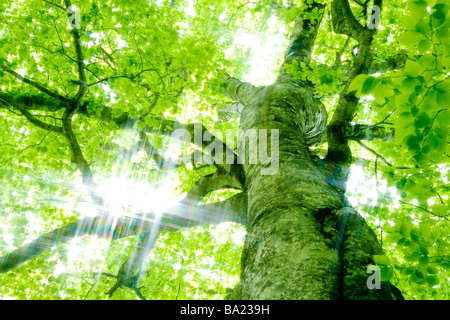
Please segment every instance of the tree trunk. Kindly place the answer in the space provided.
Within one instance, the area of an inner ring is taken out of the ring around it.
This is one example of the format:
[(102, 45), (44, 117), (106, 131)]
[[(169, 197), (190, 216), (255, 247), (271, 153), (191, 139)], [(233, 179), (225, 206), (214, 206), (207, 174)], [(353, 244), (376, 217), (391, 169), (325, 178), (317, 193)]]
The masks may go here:
[[(351, 153), (344, 135), (334, 142), (343, 156), (339, 158), (328, 157), (323, 160), (315, 160), (310, 154), (309, 146), (319, 141), (327, 127), (327, 113), (321, 102), (314, 94), (314, 87), (310, 82), (296, 80), (282, 67), (276, 82), (272, 85), (258, 88), (228, 76), (224, 78), (224, 94), (244, 105), (241, 115), (240, 153), (245, 155), (244, 167), (246, 188), (248, 192), (247, 225), (247, 235), (241, 262), (241, 279), (239, 284), (227, 298), (232, 299), (390, 299), (401, 298), (388, 282), (383, 282), (380, 289), (369, 289), (367, 283), (370, 275), (366, 273), (367, 265), (374, 264), (373, 255), (383, 253), (375, 235), (356, 211), (345, 206), (345, 183), (351, 158)], [(285, 57), (284, 66), (295, 61), (308, 65), (323, 12), (323, 5), (314, 2), (297, 19)], [(252, 163), (250, 154), (252, 142), (246, 143), (244, 134), (252, 130), (273, 130), (272, 135), (279, 132), (278, 143), (271, 151), (278, 150), (278, 168), (269, 175), (264, 161)]]
[(271, 175), (261, 175), (262, 164), (251, 165), (246, 161), (245, 169), (248, 194), (247, 229), (249, 236), (246, 241), (242, 259), (242, 299), (337, 299), (340, 293), (336, 289), (339, 285), (339, 255), (333, 247), (333, 240), (324, 234), (322, 226), (318, 221), (318, 216), (326, 216), (343, 205), (337, 192), (327, 184), (325, 177), (311, 160), (305, 141), (312, 142), (326, 126), (326, 113), (319, 100), (315, 99), (311, 89), (288, 83), (277, 83), (261, 91), (255, 102), (243, 112), (241, 127), (244, 132), (250, 129), (279, 129), (279, 171)]
[(286, 80), (261, 88), (251, 88), (241, 119), (241, 130), (243, 134), (253, 129), (279, 129), (279, 170), (270, 174), (261, 174), (268, 166), (261, 163), (251, 164), (251, 144), (240, 138), (240, 151), (245, 154), (244, 169), (248, 193), (247, 230), (248, 234), (243, 251), (241, 281), (229, 298), (236, 299), (393, 299), (389, 283), (384, 283), (381, 290), (369, 290), (366, 283), (369, 276), (366, 272), (367, 264), (374, 264), (372, 256), (382, 252), (375, 236), (362, 218), (353, 210), (344, 207), (343, 195), (327, 181), (327, 176), (310, 155), (308, 145), (318, 140), (326, 127), (326, 112), (319, 99), (314, 98), (313, 88)]

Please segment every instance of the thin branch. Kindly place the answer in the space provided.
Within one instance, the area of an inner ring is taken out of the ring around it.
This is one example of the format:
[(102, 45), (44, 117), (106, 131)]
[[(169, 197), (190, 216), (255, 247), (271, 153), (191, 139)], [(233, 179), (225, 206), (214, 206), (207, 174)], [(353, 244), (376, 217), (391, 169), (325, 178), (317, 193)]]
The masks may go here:
[[(354, 16), (351, 10), (348, 0), (333, 0), (331, 9), (332, 13), (332, 21), (335, 32), (346, 35), (353, 38), (358, 41), (359, 47), (359, 51), (356, 56), (350, 70), (347, 81), (344, 86), (344, 88), (340, 94), (338, 104), (327, 129), (328, 150), (326, 160), (330, 168), (336, 168), (333, 173), (336, 181), (346, 181), (348, 176), (352, 157), (351, 151), (348, 144), (349, 138), (346, 133), (354, 116), (359, 101), (354, 92), (348, 92), (351, 83), (358, 75), (367, 73), (372, 62), (372, 52), (371, 48), (373, 39), (376, 29), (370, 29), (361, 25)], [(345, 184), (340, 183), (339, 188), (345, 191)]]
[(66, 11), (66, 8), (63, 7), (59, 5), (54, 3), (47, 0), (44, 0), (42, 1), (50, 4), (64, 11)]
[(76, 165), (78, 169), (81, 173), (83, 183), (88, 189), (89, 193), (91, 197), (97, 205), (101, 206), (104, 202), (104, 200), (99, 194), (95, 192), (95, 184), (93, 174), (89, 165), (83, 154), (80, 146), (78, 142), (72, 126), (72, 120), (70, 116), (69, 117), (70, 110), (66, 109), (62, 120), (63, 126), (63, 134), (68, 144), (71, 155), (71, 161)]
[(94, 277), (94, 282), (89, 289), (83, 299), (83, 300), (87, 300), (86, 299), (92, 290), (95, 286), (96, 285), (98, 284), (100, 278), (98, 277)]
[(338, 69), (341, 65), (342, 61), (341, 60), (342, 56), (344, 53), (350, 42), (351, 38), (349, 37), (347, 37), (345, 42), (341, 49), (337, 52), (336, 53), (335, 63), (334, 64), (333, 69)]
[(116, 282), (113, 286), (108, 292), (110, 298), (118, 288), (123, 287), (127, 287), (133, 290), (135, 290), (141, 274), (141, 268), (144, 261), (152, 249), (158, 238), (160, 234), (160, 230), (157, 225), (154, 225), (150, 232), (146, 232), (142, 234), (138, 244), (120, 268), (117, 274)]
[(107, 82), (113, 79), (125, 78), (131, 80), (131, 81), (135, 81), (135, 78), (141, 74), (145, 72), (151, 71), (156, 72), (162, 82), (162, 78), (160, 75), (158, 70), (153, 68), (149, 68), (141, 71), (135, 75), (126, 75), (112, 76), (101, 79), (93, 83), (87, 85), (89, 86), (93, 86), (99, 84), (103, 82)]
[(35, 144), (29, 145), (26, 147), (22, 149), (16, 154), (0, 164), (0, 167), (4, 166), (7, 163), (24, 152), (25, 151), (32, 147), (39, 146), (47, 137), (50, 133), (51, 132), (47, 132), (44, 136), (39, 142)]
[[(82, 22), (76, 20), (71, 29), (72, 36), (75, 49), (78, 70), (79, 82), (79, 88), (77, 93), (65, 111), (62, 118), (63, 129), (63, 133), (69, 145), (71, 156), (71, 160), (81, 172), (83, 183), (88, 189), (91, 196), (95, 203), (100, 206), (104, 203), (104, 199), (96, 193), (93, 189), (95, 185), (92, 172), (90, 167), (82, 152), (81, 148), (78, 142), (72, 126), (72, 116), (77, 109), (81, 106), (84, 97), (88, 90), (88, 86), (86, 78), (84, 60), (79, 31), (76, 26)], [(67, 9), (67, 15), (68, 19), (73, 18), (69, 9), (71, 6), (71, 0), (63, 0)]]
[(382, 160), (385, 164), (391, 167), (393, 166), (392, 164), (387, 161), (384, 157), (374, 150), (361, 142), (362, 141), (355, 140), (356, 144), (357, 143), (364, 148), (372, 153), (378, 158)]

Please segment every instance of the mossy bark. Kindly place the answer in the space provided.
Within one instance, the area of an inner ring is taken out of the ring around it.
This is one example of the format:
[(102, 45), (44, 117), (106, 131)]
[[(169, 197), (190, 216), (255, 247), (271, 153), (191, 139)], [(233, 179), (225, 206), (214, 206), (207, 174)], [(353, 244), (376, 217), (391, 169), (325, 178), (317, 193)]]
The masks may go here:
[(394, 299), (389, 282), (383, 282), (381, 290), (370, 290), (367, 286), (366, 266), (373, 263), (373, 254), (383, 254), (375, 235), (356, 211), (345, 207), (341, 190), (333, 187), (323, 170), (309, 154), (309, 145), (319, 140), (326, 127), (326, 112), (319, 99), (314, 97), (312, 87), (290, 81), (279, 82), (267, 87), (255, 88), (228, 77), (228, 82), (233, 89), (245, 95), (245, 107), (241, 115), (241, 132), (256, 129), (279, 129), (279, 170), (273, 174), (260, 174), (267, 165), (249, 163), (250, 144), (242, 138), (239, 150), (246, 156), (244, 163), (246, 187), (248, 191), (247, 226), (248, 235), (246, 239), (242, 259), (241, 283), (228, 298), (234, 299)]
[[(247, 227), (248, 234), (242, 258), (241, 299), (335, 299), (339, 297), (339, 284), (340, 264), (338, 251), (334, 248), (331, 239), (327, 239), (316, 216), (342, 208), (342, 202), (338, 193), (327, 183), (326, 178), (310, 158), (307, 144), (315, 142), (325, 130), (326, 122), (326, 113), (320, 101), (314, 97), (312, 88), (303, 87), (293, 82), (278, 82), (271, 86), (256, 89), (244, 109), (241, 120), (241, 128), (243, 132), (253, 129), (279, 129), (279, 165), (277, 173), (266, 175), (260, 174), (265, 165), (245, 162), (244, 168), (248, 193)], [(249, 144), (245, 144), (245, 156), (249, 156)]]
[[(327, 113), (320, 100), (314, 96), (314, 86), (307, 81), (296, 80), (282, 68), (274, 85), (257, 88), (226, 75), (223, 80), (223, 94), (244, 105), (241, 115), (240, 130), (244, 134), (250, 130), (278, 130), (278, 168), (271, 174), (261, 174), (268, 166), (260, 162), (253, 165), (249, 158), (250, 146), (241, 134), (239, 151), (244, 157), (245, 188), (248, 193), (248, 204), (246, 216), (248, 235), (243, 249), (240, 284), (227, 298), (237, 299), (402, 299), (401, 294), (387, 282), (382, 283), (381, 289), (369, 289), (367, 285), (367, 264), (374, 264), (373, 255), (383, 253), (375, 235), (358, 213), (347, 206), (345, 199), (345, 186), (351, 160), (351, 154), (343, 128), (350, 124), (348, 119), (358, 102), (352, 94), (343, 93), (338, 106), (339, 112), (332, 117), (333, 128), (328, 128), (329, 153), (325, 159), (319, 161), (311, 157), (309, 147), (320, 140), (327, 128)], [(284, 66), (294, 60), (308, 65), (323, 12), (324, 5), (313, 2), (297, 19), (285, 57)], [(353, 32), (362, 44), (364, 51), (352, 70), (353, 77), (365, 70), (370, 63), (370, 49), (372, 34), (352, 19), (335, 13), (337, 26)], [(346, 15), (352, 14), (341, 1), (333, 1), (333, 13), (344, 11)]]

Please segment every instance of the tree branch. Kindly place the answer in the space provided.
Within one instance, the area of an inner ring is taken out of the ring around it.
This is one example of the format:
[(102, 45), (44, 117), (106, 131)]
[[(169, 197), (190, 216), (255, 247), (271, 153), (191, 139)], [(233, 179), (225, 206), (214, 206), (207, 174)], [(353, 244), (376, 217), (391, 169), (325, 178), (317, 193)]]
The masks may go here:
[(243, 187), (237, 179), (232, 175), (218, 171), (216, 173), (204, 176), (198, 180), (192, 189), (190, 190), (185, 198), (182, 202), (183, 204), (192, 205), (196, 205), (209, 193), (216, 190), (228, 188), (242, 189)]
[(106, 213), (94, 218), (87, 218), (81, 219), (42, 235), (30, 243), (19, 248), (0, 258), (0, 273), (5, 273), (19, 266), (25, 262), (32, 259), (45, 251), (70, 240), (76, 237), (81, 237), (87, 235), (95, 235), (99, 237), (114, 240), (125, 237), (142, 233), (151, 229), (155, 223), (160, 230), (170, 231), (174, 231), (186, 228), (204, 225), (214, 225), (223, 222), (233, 222), (245, 224), (242, 214), (246, 209), (247, 193), (240, 193), (222, 202), (215, 204), (192, 206), (181, 203), (169, 210), (160, 217), (154, 213), (150, 213), (143, 215), (136, 215), (131, 217), (123, 216), (117, 219), (112, 217)]
[[(243, 186), (244, 182), (242, 165), (238, 164), (238, 158), (234, 151), (223, 142), (216, 137), (201, 123), (196, 123), (184, 124), (178, 121), (155, 117), (154, 119), (160, 122), (161, 128), (157, 129), (151, 129), (147, 127), (143, 130), (139, 131), (142, 138), (142, 133), (147, 133), (160, 134), (168, 136), (172, 136), (175, 130), (183, 129), (189, 134), (190, 138), (189, 142), (204, 150), (213, 145), (224, 152), (215, 154), (216, 150), (211, 150), (211, 156), (213, 160), (213, 165), (219, 170), (231, 173), (231, 171)], [(23, 97), (0, 93), (0, 98), (4, 97), (11, 103), (18, 103), (25, 111), (36, 110), (46, 110), (54, 112), (66, 108), (62, 118), (64, 134), (68, 140), (73, 159), (86, 178), (88, 182), (91, 175), (86, 165), (87, 161), (83, 157), (71, 125), (71, 109), (67, 107), (66, 103), (57, 103), (53, 100), (40, 96)], [(88, 103), (84, 102), (74, 113), (95, 117), (105, 122), (114, 122), (120, 127), (126, 129), (134, 128), (134, 126), (140, 119), (139, 117), (131, 118), (128, 113), (123, 113), (120, 117), (113, 118), (111, 114), (112, 109), (108, 107), (98, 106), (101, 110), (100, 114), (89, 113), (87, 109)], [(156, 95), (149, 109), (155, 106)], [(177, 135), (173, 138), (182, 139), (184, 138)], [(209, 141), (203, 137), (210, 137)]]
[(145, 72), (150, 71), (156, 72), (160, 78), (161, 80), (161, 77), (157, 69), (151, 68), (147, 68), (149, 69), (145, 69), (134, 75), (126, 75), (112, 76), (104, 78), (90, 84), (88, 84), (88, 86), (92, 86), (105, 82), (109, 81), (113, 79), (117, 79), (124, 78), (134, 81), (136, 77)]
[[(242, 186), (244, 183), (244, 176), (242, 170), (242, 165), (238, 164), (238, 158), (234, 151), (230, 148), (222, 141), (218, 139), (201, 123), (196, 123), (184, 124), (174, 120), (159, 118), (155, 118), (155, 120), (160, 121), (161, 128), (155, 130), (147, 128), (145, 131), (151, 133), (167, 135), (179, 139), (185, 138), (177, 135), (173, 136), (174, 131), (182, 129), (186, 131), (190, 138), (190, 143), (191, 143), (204, 150), (214, 144), (216, 148), (211, 151), (211, 156), (215, 162), (211, 163), (219, 170), (225, 172), (232, 173)], [(216, 154), (217, 149), (223, 151)], [(209, 141), (203, 137), (210, 137)]]
[(231, 99), (240, 103), (245, 106), (251, 102), (261, 89), (255, 87), (251, 84), (247, 82), (243, 82), (225, 73), (222, 78), (222, 82), (221, 86), (222, 90), (222, 94)]
[[(136, 144), (129, 149), (126, 149), (118, 145), (114, 147), (120, 150), (120, 152), (124, 154), (124, 160), (130, 160), (133, 155), (142, 150), (146, 152), (146, 153), (155, 163), (159, 170), (165, 170), (177, 168), (182, 166), (185, 164), (177, 159), (168, 159), (164, 158), (148, 140), (146, 133), (143, 131), (139, 131), (140, 139)], [(188, 155), (192, 159), (193, 155)]]
[(5, 162), (0, 163), (0, 167), (4, 166), (7, 163), (21, 154), (25, 151), (32, 147), (41, 145), (42, 143), (47, 137), (50, 133), (51, 132), (47, 132), (41, 140), (40, 138), (40, 141), (34, 144), (29, 145), (22, 149), (17, 153), (13, 156), (4, 161)]
[[(328, 151), (326, 161), (330, 163), (330, 167), (338, 167), (339, 175), (335, 180), (345, 182), (348, 174), (352, 156), (351, 151), (348, 145), (349, 135), (347, 134), (352, 119), (359, 101), (354, 92), (347, 92), (351, 83), (359, 74), (368, 73), (372, 60), (372, 53), (371, 46), (376, 29), (372, 30), (361, 25), (355, 18), (349, 6), (348, 0), (334, 0), (332, 3), (332, 21), (336, 32), (344, 34), (357, 40), (359, 44), (359, 50), (352, 65), (348, 78), (343, 90), (340, 94), (338, 104), (327, 129)], [(345, 190), (345, 185), (338, 185), (338, 189)]]
[(66, 8), (63, 7), (47, 0), (43, 0), (43, 1), (52, 5), (64, 11), (66, 11)]
[[(80, 82), (79, 89), (70, 106), (68, 109), (69, 110), (68, 114), (70, 115), (80, 106), (82, 101), (84, 97), (87, 92), (88, 88), (85, 71), (84, 59), (81, 44), (80, 35), (77, 28), (76, 29), (76, 23), (72, 26), (71, 33), (72, 31), (73, 40), (75, 48), (77, 64), (79, 78)], [(68, 9), (71, 7), (71, 0), (64, 0), (65, 5), (67, 9), (67, 15), (70, 20), (71, 14)], [(79, 20), (78, 23), (82, 23)]]
[(24, 77), (19, 74), (15, 71), (1, 64), (0, 65), (0, 69), (12, 75), (16, 78), (34, 87), (40, 91), (48, 95), (49, 96), (64, 102), (68, 102), (71, 100), (59, 94), (48, 89), (44, 86), (39, 83)]
[(301, 12), (295, 23), (288, 47), (285, 54), (285, 59), (281, 67), (277, 82), (279, 82), (286, 78), (290, 79), (293, 77), (286, 73), (285, 65), (290, 64), (294, 61), (303, 62), (308, 65), (314, 48), (314, 43), (323, 15), (325, 5), (314, 2), (313, 1), (312, 4), (306, 9)]
[(371, 148), (364, 144), (360, 141), (356, 140), (357, 143), (364, 148), (373, 154), (378, 158), (382, 160), (385, 164), (391, 167), (392, 167), (392, 164), (390, 163), (382, 156), (377, 152)]
[(352, 12), (348, 0), (333, 0), (331, 5), (332, 21), (333, 27), (335, 32), (339, 34), (344, 34), (358, 41), (359, 41), (363, 33), (365, 28), (357, 21)]
[(63, 133), (63, 129), (60, 127), (53, 125), (49, 124), (38, 119), (27, 110), (21, 105), (17, 104), (19, 105), (12, 106), (9, 102), (5, 100), (0, 97), (0, 103), (1, 101), (3, 105), (9, 105), (16, 109), (20, 111), (21, 114), (26, 117), (29, 122), (40, 128), (45, 130), (50, 131), (61, 134)]
[(112, 288), (107, 292), (110, 298), (118, 288), (123, 287), (127, 287), (133, 290), (138, 290), (137, 287), (141, 273), (142, 264), (147, 256), (150, 252), (157, 240), (159, 236), (160, 232), (158, 227), (154, 226), (150, 232), (146, 232), (140, 239), (139, 243), (132, 252), (120, 268), (117, 274), (116, 281)]
[(334, 64), (333, 69), (339, 69), (342, 63), (341, 58), (349, 44), (351, 39), (350, 37), (347, 37), (344, 44), (341, 49), (337, 52), (336, 53), (335, 63)]
[(359, 141), (364, 140), (370, 141), (374, 140), (389, 141), (394, 141), (394, 131), (393, 127), (389, 132), (385, 127), (378, 125), (374, 125), (357, 124), (349, 126), (351, 129), (348, 135), (349, 140)]
[(398, 70), (404, 68), (407, 58), (407, 54), (398, 54), (387, 58), (383, 61), (381, 62), (375, 63), (371, 65), (368, 73), (372, 74), (375, 73), (382, 73), (394, 70)]

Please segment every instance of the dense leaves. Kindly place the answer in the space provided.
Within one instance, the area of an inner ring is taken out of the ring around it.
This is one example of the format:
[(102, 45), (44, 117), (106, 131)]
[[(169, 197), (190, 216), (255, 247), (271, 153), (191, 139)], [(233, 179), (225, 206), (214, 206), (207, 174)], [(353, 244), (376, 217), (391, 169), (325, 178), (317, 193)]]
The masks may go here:
[[(216, 135), (226, 137), (227, 130), (238, 129), (239, 107), (220, 94), (220, 72), (225, 71), (258, 85), (271, 83), (279, 66), (293, 23), (304, 5), (303, 1), (146, 1), (96, 0), (74, 2), (81, 12), (81, 41), (89, 91), (84, 99), (83, 111), (73, 115), (73, 126), (83, 152), (111, 207), (123, 214), (164, 209), (182, 198), (199, 178), (214, 171), (211, 165), (188, 164), (161, 171), (153, 158), (143, 152), (129, 152), (140, 139), (135, 129), (152, 129), (149, 139), (154, 147), (168, 159), (192, 153), (197, 147), (171, 140), (163, 134), (162, 117), (187, 122), (200, 121)], [(354, 78), (349, 90), (355, 91), (360, 102), (353, 122), (376, 127), (384, 127), (395, 132), (395, 141), (374, 141), (351, 142), (354, 162), (347, 193), (350, 203), (364, 214), (380, 239), (386, 254), (374, 257), (382, 272), (382, 280), (391, 280), (408, 299), (449, 299), (450, 259), (449, 191), (450, 61), (450, 6), (446, 0), (391, 1), (383, 7), (382, 18), (373, 45), (374, 60), (371, 72)], [(61, 135), (34, 126), (16, 109), (12, 101), (26, 103), (35, 117), (49, 124), (60, 126), (64, 110), (63, 103), (0, 68), (0, 255), (4, 255), (47, 232), (91, 213), (93, 209), (76, 167), (72, 162), (67, 142)], [(114, 293), (113, 299), (221, 299), (238, 281), (244, 228), (233, 223), (163, 233), (144, 263), (144, 271), (137, 290), (122, 288)], [(0, 7), (0, 64), (68, 99), (73, 98), (80, 87), (75, 51), (63, 0), (2, 1)], [(110, 242), (88, 236), (57, 246), (8, 273), (0, 274), (0, 296), (5, 299), (106, 299), (120, 267), (138, 243), (138, 236)], [(314, 86), (331, 118), (339, 95), (348, 78), (349, 66), (359, 52), (355, 42), (333, 32), (330, 14), (327, 10), (318, 34), (311, 64), (294, 63), (286, 67), (289, 74)], [(203, 202), (217, 202), (232, 196), (237, 191), (228, 189), (210, 194)], [(356, 0), (351, 6), (360, 22), (368, 19)], [(326, 140), (311, 150), (319, 157), (325, 156)], [(122, 118), (129, 121), (109, 121)]]

